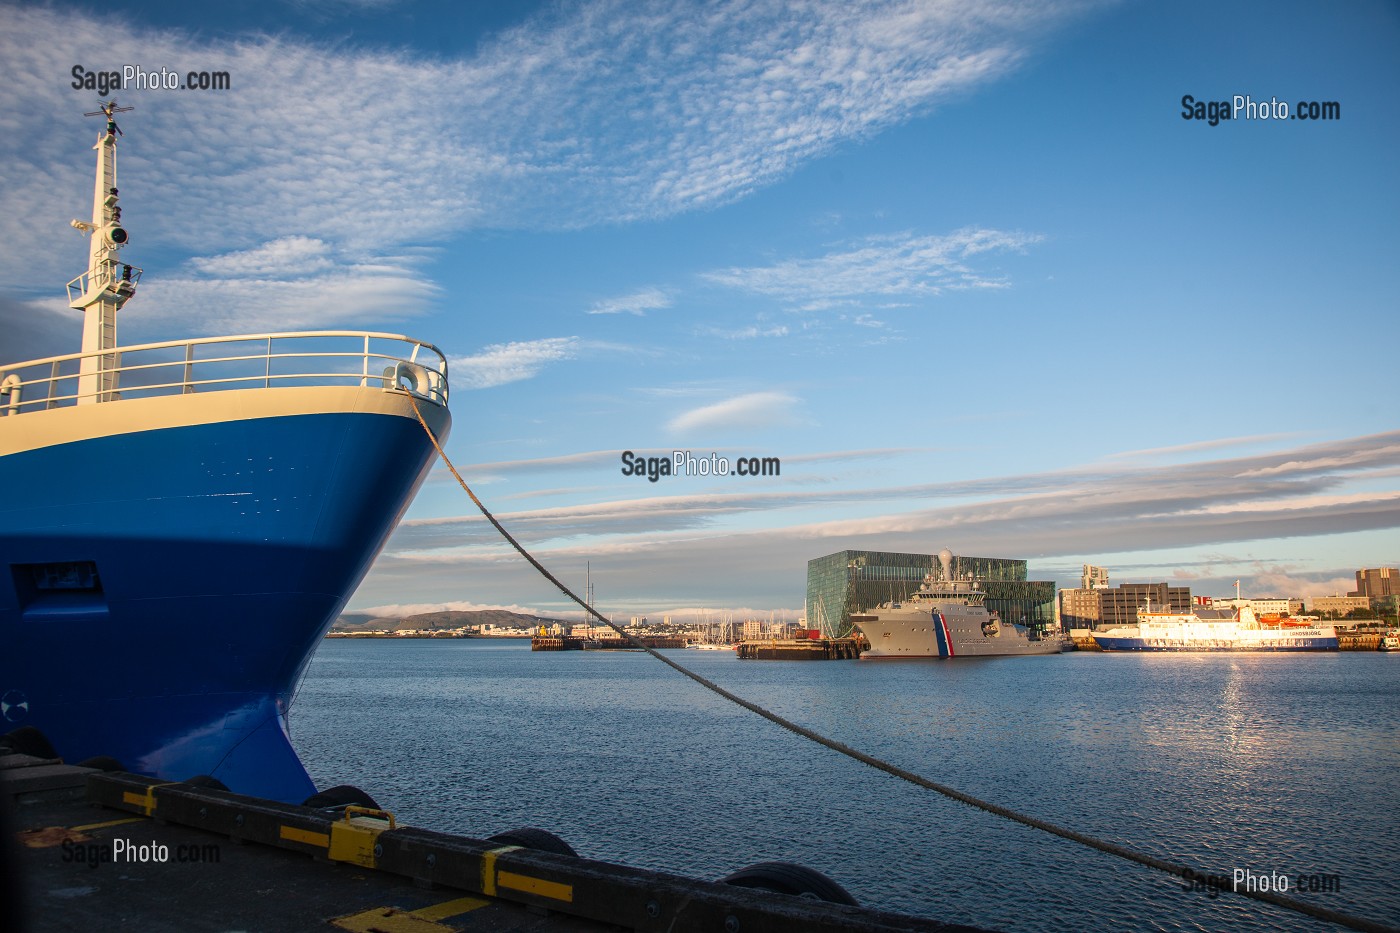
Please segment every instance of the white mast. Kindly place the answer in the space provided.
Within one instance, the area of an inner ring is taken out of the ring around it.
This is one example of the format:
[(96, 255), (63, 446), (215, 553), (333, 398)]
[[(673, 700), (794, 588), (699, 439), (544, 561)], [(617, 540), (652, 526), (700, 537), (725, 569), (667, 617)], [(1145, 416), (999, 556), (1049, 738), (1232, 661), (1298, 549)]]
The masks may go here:
[(85, 355), (80, 362), (77, 403), (86, 404), (109, 400), (116, 388), (117, 354), (108, 352), (116, 348), (116, 313), (133, 294), (141, 270), (117, 261), (117, 252), (127, 243), (128, 235), (120, 222), (121, 216), (116, 185), (116, 140), (121, 133), (114, 120), (114, 113), (130, 111), (132, 107), (119, 107), (114, 100), (100, 103), (101, 109), (85, 116), (106, 116), (107, 124), (94, 147), (98, 154), (94, 187), (92, 218), (90, 222), (74, 220), (72, 226), (90, 234), (90, 260), (87, 272), (68, 283), (70, 307), (84, 312), (84, 327), (81, 350)]

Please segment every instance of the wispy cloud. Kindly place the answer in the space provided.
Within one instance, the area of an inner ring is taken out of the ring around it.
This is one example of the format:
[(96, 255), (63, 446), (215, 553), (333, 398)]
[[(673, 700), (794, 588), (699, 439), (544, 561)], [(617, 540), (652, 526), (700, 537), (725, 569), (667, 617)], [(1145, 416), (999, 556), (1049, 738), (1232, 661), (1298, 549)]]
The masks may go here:
[(540, 473), (598, 465), (607, 462), (616, 462), (619, 456), (619, 451), (590, 451), (579, 453), (522, 460), (500, 461), (472, 464), (463, 468), (466, 472), (498, 475)]
[(1108, 455), (1106, 459), (1148, 458), (1184, 454), (1190, 454), (1206, 451), (1273, 443), (1282, 440), (1297, 438), (1297, 434), (1274, 433), (1276, 434), (1254, 435), (1199, 441), (1163, 447), (1119, 452)]
[(1269, 565), (1256, 562), (1243, 572), (1250, 577), (1253, 591), (1262, 596), (1278, 594), (1283, 597), (1308, 597), (1346, 595), (1354, 589), (1356, 582), (1354, 575), (1321, 576), (1304, 572), (1299, 568), (1283, 565)]
[[(628, 499), (502, 514), (501, 519), (560, 561), (590, 554), (595, 562), (626, 557), (629, 592), (673, 593), (686, 575), (722, 575), (740, 594), (760, 592), (766, 584), (752, 576), (803, 566), (808, 559), (843, 548), (920, 552), (948, 545), (962, 552), (1007, 556), (1104, 555), (1279, 538), (1293, 538), (1400, 527), (1400, 489), (1356, 489), (1400, 464), (1400, 431), (1236, 458), (1149, 468), (1121, 465), (899, 487), (830, 487), (814, 491), (777, 486)], [(415, 562), (422, 568), (505, 559), (483, 519), (475, 515), (405, 521), (390, 544), (388, 561)], [(812, 521), (812, 511), (833, 504), (849, 509), (867, 502), (863, 517)], [(1266, 478), (1256, 475), (1269, 464), (1311, 463), (1311, 469)], [(759, 531), (737, 518), (766, 513)], [(899, 450), (865, 452), (876, 457), (904, 454)], [(807, 458), (845, 458), (853, 451)]]
[(630, 294), (597, 302), (587, 313), (592, 314), (611, 314), (626, 313), (638, 316), (644, 316), (646, 311), (662, 309), (671, 306), (672, 300), (669, 295), (657, 288), (649, 288)]
[[(599, 450), (554, 456), (517, 460), (474, 463), (461, 467), (464, 473), (470, 475), (510, 476), (549, 473), (602, 466), (614, 466), (619, 463), (621, 451), (615, 450)], [(876, 462), (920, 452), (919, 448), (876, 448), (792, 455), (781, 459), (788, 465), (845, 461), (862, 462)], [(638, 456), (670, 457), (674, 449), (634, 449), (633, 453)], [(553, 494), (561, 490), (540, 490), (532, 493), (538, 495)], [(737, 452), (721, 447), (714, 450), (723, 455)], [(753, 450), (745, 448), (742, 453), (752, 456)]]
[(728, 340), (747, 340), (767, 337), (772, 338), (788, 336), (791, 330), (785, 325), (778, 325), (763, 327), (756, 325), (750, 325), (746, 327), (730, 330), (708, 327), (701, 328), (700, 333)]
[(531, 378), (550, 363), (575, 358), (580, 346), (579, 338), (573, 336), (491, 345), (474, 355), (449, 358), (449, 372), (454, 388), (483, 389)]
[[(840, 251), (810, 259), (789, 259), (767, 266), (719, 270), (703, 274), (703, 278), (717, 284), (775, 297), (808, 310), (818, 310), (870, 298), (888, 299), (893, 296), (930, 297), (948, 290), (1006, 287), (1006, 279), (975, 271), (966, 260), (978, 254), (993, 251), (1020, 251), (1042, 239), (1039, 235), (983, 229), (964, 229), (945, 236), (920, 236), (904, 234), (870, 236)], [(861, 315), (854, 323), (881, 326), (868, 315)]]
[(213, 257), (194, 257), (189, 264), (201, 275), (223, 277), (302, 278), (326, 271), (333, 267), (330, 246), (322, 240), (304, 236), (287, 236), (261, 245), (252, 249), (236, 251)]
[(181, 335), (346, 326), (406, 319), (425, 312), (443, 289), (423, 276), (418, 268), (421, 256), (378, 256), (372, 262), (334, 257), (326, 243), (293, 236), (244, 251), (190, 260), (191, 271), (178, 271), (144, 280), (124, 326), (139, 336), (178, 321)]
[(409, 616), (435, 612), (456, 611), (503, 610), (531, 616), (539, 614), (537, 610), (531, 607), (517, 605), (485, 604), (461, 600), (420, 603), (396, 603), (364, 608), (355, 611), (355, 615), (386, 619), (401, 619)]
[[(134, 260), (144, 248), (210, 255), (214, 269), (283, 261), (300, 248), (316, 266), (354, 267), (406, 246), (432, 243), (462, 229), (562, 229), (656, 218), (733, 201), (839, 146), (910, 118), (1014, 69), (1040, 29), (1076, 13), (1077, 3), (1042, 9), (1007, 0), (958, 0), (952, 3), (792, 4), (771, 0), (705, 5), (598, 0), (552, 8), (483, 42), (470, 58), (416, 60), (409, 55), (250, 33), (236, 41), (140, 27), (124, 19), (40, 6), (8, 5), (0, 52), (8, 66), (10, 99), (0, 123), (0, 159), (8, 168), (0, 196), (0, 233), (7, 243), (0, 274), (15, 286), (47, 284), (81, 262), (82, 246), (65, 225), (85, 212), (91, 167), (74, 120), (94, 102), (59, 79), (77, 62), (97, 71), (132, 63), (230, 72), (236, 94), (120, 91), (138, 110), (127, 115), (121, 165)], [(219, 314), (266, 316), (288, 306), (304, 277), (242, 296)], [(405, 289), (410, 304), (422, 300), (407, 280), (388, 278), (379, 286)], [(964, 259), (990, 243), (975, 239), (960, 246)], [(217, 302), (205, 300), (185, 311), (199, 316)]]
[(668, 430), (678, 433), (720, 430), (747, 430), (766, 429), (796, 423), (795, 408), (799, 400), (790, 394), (774, 391), (763, 391), (738, 396), (719, 402), (692, 409), (677, 416), (668, 423)]

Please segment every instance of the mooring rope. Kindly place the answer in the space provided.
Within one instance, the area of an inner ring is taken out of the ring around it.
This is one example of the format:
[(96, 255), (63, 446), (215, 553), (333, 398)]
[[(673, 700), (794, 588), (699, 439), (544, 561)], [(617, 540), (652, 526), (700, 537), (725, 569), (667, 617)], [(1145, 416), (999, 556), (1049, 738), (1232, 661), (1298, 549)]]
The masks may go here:
[[(642, 650), (701, 686), (783, 728), (822, 746), (908, 782), (987, 812), (1135, 863), (1162, 871), (1192, 883), (1225, 877), (1203, 872), (1048, 822), (941, 784), (816, 732), (735, 694), (667, 657), (603, 616), (556, 577), (514, 538), (481, 501), (459, 473), (423, 417), (414, 396), (409, 392), (408, 397), (419, 421), (439, 455), (459, 484), (486, 518), (514, 549), (544, 577), (588, 614), (613, 630), (634, 647)], [(1232, 884), (1217, 888), (1367, 933), (1397, 933), (1398, 928), (1313, 904), (1270, 891), (1239, 889)]]

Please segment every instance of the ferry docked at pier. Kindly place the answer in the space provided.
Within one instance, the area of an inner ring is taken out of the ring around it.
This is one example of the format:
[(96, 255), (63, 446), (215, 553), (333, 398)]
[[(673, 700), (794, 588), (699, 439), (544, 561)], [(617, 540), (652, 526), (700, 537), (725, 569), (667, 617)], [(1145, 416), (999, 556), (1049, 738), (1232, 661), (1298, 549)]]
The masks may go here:
[(1230, 609), (1200, 609), (1188, 612), (1154, 611), (1149, 607), (1139, 610), (1137, 624), (1093, 632), (1092, 637), (1103, 651), (1334, 651), (1339, 649), (1339, 640), (1333, 626), (1313, 626), (1263, 625), (1248, 604)]
[(975, 580), (957, 578), (952, 569), (953, 555), (946, 547), (938, 554), (943, 573), (940, 581), (929, 572), (919, 590), (906, 599), (892, 600), (872, 612), (852, 615), (851, 620), (866, 637), (870, 647), (861, 654), (862, 659), (911, 658), (948, 658), (1058, 654), (1062, 650), (1060, 641), (1052, 639), (1031, 640), (1025, 628), (1005, 622), (985, 607), (985, 594)]
[(0, 665), (0, 733), (33, 726), (68, 763), (96, 756), (115, 758), (126, 770), (175, 781), (208, 774), (238, 792), (298, 803), (316, 791), (287, 738), (287, 708), (310, 656), (367, 571), (431, 467), (435, 452), (416, 411), (440, 440), (450, 431), (446, 361), (437, 347), (399, 335), (345, 331), (251, 334), (118, 346), (115, 319), (137, 290), (142, 270), (118, 257), (128, 243), (116, 184), (117, 114), (127, 109), (101, 103), (96, 172), (91, 220), (72, 223), (89, 236), (89, 268), (68, 284), (69, 304), (84, 315), (81, 352), (0, 366)]

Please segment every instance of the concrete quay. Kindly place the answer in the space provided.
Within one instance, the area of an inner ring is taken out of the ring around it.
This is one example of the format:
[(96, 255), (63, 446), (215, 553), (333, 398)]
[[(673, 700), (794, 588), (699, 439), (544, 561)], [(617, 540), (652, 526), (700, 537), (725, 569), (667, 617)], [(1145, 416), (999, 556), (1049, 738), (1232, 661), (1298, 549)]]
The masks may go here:
[(860, 907), (615, 865), (491, 839), (481, 840), (401, 826), (385, 811), (351, 806), (333, 812), (273, 802), (188, 783), (170, 783), (126, 773), (110, 773), (12, 754), (0, 758), (0, 929), (34, 932), (82, 929), (147, 931), (328, 929), (414, 933), (481, 930), (496, 933), (563, 933), (617, 930), (734, 933), (965, 931), (971, 928)]

